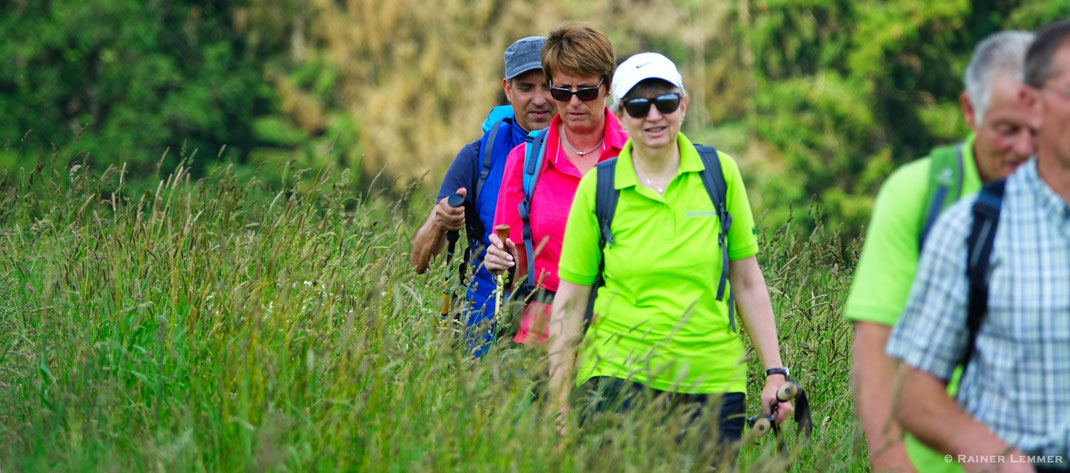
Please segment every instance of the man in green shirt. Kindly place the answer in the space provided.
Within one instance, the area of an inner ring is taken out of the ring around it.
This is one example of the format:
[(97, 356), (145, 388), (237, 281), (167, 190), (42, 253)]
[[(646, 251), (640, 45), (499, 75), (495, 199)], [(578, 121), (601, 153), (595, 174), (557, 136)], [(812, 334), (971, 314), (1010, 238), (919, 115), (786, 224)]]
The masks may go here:
[(977, 192), (983, 183), (1007, 176), (1035, 152), (1029, 125), (1030, 114), (1020, 98), (1022, 70), (1025, 54), (1033, 39), (1033, 33), (1008, 31), (994, 34), (978, 44), (964, 75), (965, 89), (960, 98), (964, 119), (973, 131), (962, 143), (936, 148), (927, 156), (898, 168), (884, 183), (877, 197), (868, 232), (846, 305), (845, 316), (855, 324), (852, 375), (853, 392), (870, 452), (870, 460), (875, 471), (962, 471), (959, 466), (930, 451), (910, 436), (905, 440), (891, 413), (896, 362), (885, 354), (884, 349), (893, 325), (903, 309), (916, 271), (923, 238), (928, 226), (939, 212), (959, 198)]

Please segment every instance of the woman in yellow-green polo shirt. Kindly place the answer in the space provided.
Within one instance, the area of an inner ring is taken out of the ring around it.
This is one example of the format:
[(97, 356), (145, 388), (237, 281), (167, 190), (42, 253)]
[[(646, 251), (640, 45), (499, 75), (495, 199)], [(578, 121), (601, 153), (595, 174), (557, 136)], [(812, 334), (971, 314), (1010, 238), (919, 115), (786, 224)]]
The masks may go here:
[[(618, 156), (613, 176), (619, 195), (611, 226), (613, 243), (600, 250), (600, 232), (595, 210), (597, 172), (588, 173), (580, 182), (566, 226), (559, 267), (561, 282), (552, 306), (550, 360), (550, 397), (559, 405), (559, 429), (564, 429), (571, 383), (599, 391), (593, 410), (632, 408), (630, 401), (613, 402), (614, 397), (629, 393), (661, 394), (674, 405), (720, 406), (719, 440), (728, 444), (739, 440), (744, 422), (746, 381), (743, 344), (729, 318), (728, 297), (716, 298), (722, 265), (722, 250), (718, 243), (720, 223), (699, 172), (705, 169), (697, 149), (680, 131), (689, 101), (676, 65), (657, 52), (634, 55), (618, 67), (612, 80), (613, 109), (630, 138)], [(729, 155), (717, 153), (727, 188), (726, 207), (732, 218), (728, 234), (729, 281), (736, 299), (739, 319), (768, 373), (762, 393), (761, 407), (767, 413), (787, 375), (780, 358), (774, 318), (765, 281), (756, 260), (757, 246), (753, 218), (738, 167)], [(594, 300), (594, 320), (584, 334), (584, 312), (604, 254), (603, 284)], [(778, 405), (778, 421), (792, 412), (790, 402)], [(578, 359), (574, 342), (583, 337)]]

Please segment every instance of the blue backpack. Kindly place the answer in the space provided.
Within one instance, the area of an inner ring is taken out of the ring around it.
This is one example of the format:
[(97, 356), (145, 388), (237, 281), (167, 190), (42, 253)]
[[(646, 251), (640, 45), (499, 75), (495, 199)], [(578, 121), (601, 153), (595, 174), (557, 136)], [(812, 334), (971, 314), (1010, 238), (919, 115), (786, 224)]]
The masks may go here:
[(458, 270), (461, 283), (465, 284), (467, 277), (467, 264), (483, 251), (481, 239), (485, 233), (485, 228), (475, 209), (475, 205), (492, 168), (492, 158), (499, 132), (510, 125), (514, 119), (514, 111), (510, 105), (504, 105), (493, 108), (481, 127), (487, 136), (487, 143), (480, 156), (480, 169), (475, 187), (466, 199), (473, 203), (471, 206), (466, 206), (465, 227), (469, 246), (465, 249), (463, 261), (459, 264)]
[[(511, 123), (514, 119), (514, 112), (511, 105), (503, 105), (493, 108), (482, 126), (484, 133), (489, 133), (487, 144), (480, 158), (481, 170), (477, 179), (476, 187), (472, 196), (472, 201), (475, 202), (478, 196), (482, 192), (483, 185), (489, 176), (491, 170), (492, 160), (491, 158), (498, 134), (501, 129)], [(478, 234), (481, 237), (483, 233)]]

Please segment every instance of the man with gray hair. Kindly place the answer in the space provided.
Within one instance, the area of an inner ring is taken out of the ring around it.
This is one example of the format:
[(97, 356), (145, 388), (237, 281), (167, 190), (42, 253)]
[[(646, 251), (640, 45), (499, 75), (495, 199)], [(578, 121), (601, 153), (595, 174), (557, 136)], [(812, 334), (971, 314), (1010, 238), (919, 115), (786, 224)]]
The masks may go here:
[(1006, 31), (992, 35), (978, 44), (964, 75), (966, 89), (960, 96), (963, 118), (973, 132), (959, 144), (935, 148), (928, 156), (900, 167), (884, 183), (877, 197), (866, 239), (845, 308), (845, 317), (855, 324), (852, 372), (853, 393), (870, 452), (870, 460), (875, 471), (962, 471), (956, 463), (948, 462), (908, 436), (905, 441), (892, 415), (893, 380), (897, 363), (883, 352), (889, 334), (905, 305), (926, 235), (940, 213), (961, 197), (978, 191), (982, 184), (1009, 175), (1033, 153), (1033, 143), (1027, 123), (1028, 111), (1019, 100), (1024, 56), (1033, 38), (1032, 32)]
[[(908, 303), (889, 340), (886, 353), (901, 360), (902, 389), (896, 405), (897, 419), (906, 431), (971, 471), (1027, 472), (1070, 471), (1070, 418), (1065, 410), (1070, 403), (1070, 20), (1059, 20), (1039, 31), (1026, 56), (1022, 103), (1029, 110), (1037, 154), (1010, 177), (985, 184), (978, 195), (953, 205), (937, 220), (922, 254)], [(944, 389), (958, 365), (962, 367), (960, 388), (953, 399)]]

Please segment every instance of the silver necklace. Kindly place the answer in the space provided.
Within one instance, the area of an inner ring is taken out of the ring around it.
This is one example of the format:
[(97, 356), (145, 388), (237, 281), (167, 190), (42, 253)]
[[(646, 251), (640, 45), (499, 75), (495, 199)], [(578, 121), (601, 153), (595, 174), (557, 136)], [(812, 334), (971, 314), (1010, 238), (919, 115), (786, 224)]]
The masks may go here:
[(652, 179), (644, 177), (646, 181), (649, 188), (657, 189), (655, 190), (660, 194), (664, 194), (664, 188), (660, 186), (658, 186), (654, 184)]
[(579, 156), (584, 156), (593, 152), (601, 147), (604, 141), (604, 137), (593, 147), (586, 151), (579, 151), (568, 142), (567, 136), (563, 129), (560, 135), (565, 145)]

